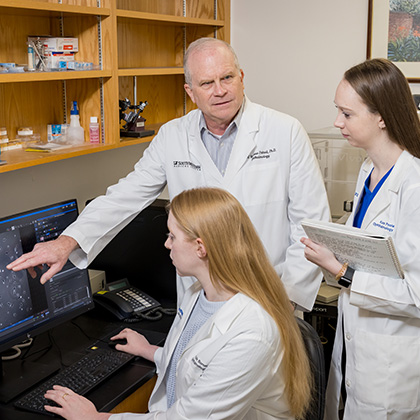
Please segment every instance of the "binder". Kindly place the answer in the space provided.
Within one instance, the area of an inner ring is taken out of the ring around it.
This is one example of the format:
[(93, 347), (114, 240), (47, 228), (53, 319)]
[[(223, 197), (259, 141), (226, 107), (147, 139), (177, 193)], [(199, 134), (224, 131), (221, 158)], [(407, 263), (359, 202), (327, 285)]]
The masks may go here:
[[(368, 231), (349, 226), (342, 225), (335, 223), (304, 219), (302, 222), (302, 226), (308, 237), (315, 242), (324, 245), (334, 253), (338, 261), (342, 263), (346, 263), (355, 270), (396, 278), (404, 279), (404, 273), (398, 258), (393, 242), (392, 237), (373, 234)], [(334, 276), (326, 270), (322, 270), (327, 284), (338, 287), (340, 287), (336, 281)]]

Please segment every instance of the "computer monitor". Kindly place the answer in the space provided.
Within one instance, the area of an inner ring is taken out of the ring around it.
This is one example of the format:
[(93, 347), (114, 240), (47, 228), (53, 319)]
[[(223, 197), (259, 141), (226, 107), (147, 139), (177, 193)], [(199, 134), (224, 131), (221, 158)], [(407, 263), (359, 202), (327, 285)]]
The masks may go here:
[[(94, 306), (87, 269), (79, 270), (69, 260), (60, 272), (44, 285), (40, 284), (40, 277), (47, 267), (15, 272), (9, 270), (5, 267), (24, 253), (31, 251), (36, 243), (49, 241), (58, 237), (66, 227), (76, 220), (78, 213), (77, 203), (76, 199), (73, 199), (35, 209), (0, 219), (0, 353), (21, 342), (48, 330), (81, 314), (93, 308)], [(8, 378), (3, 377), (2, 387), (8, 389)], [(3, 392), (0, 388), (0, 400)]]

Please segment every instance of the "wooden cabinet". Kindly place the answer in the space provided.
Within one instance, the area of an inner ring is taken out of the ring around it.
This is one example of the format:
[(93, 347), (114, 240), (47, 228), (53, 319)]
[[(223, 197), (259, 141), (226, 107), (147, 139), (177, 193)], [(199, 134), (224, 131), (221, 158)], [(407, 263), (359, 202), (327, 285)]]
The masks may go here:
[[(182, 116), (194, 106), (184, 94), (183, 55), (190, 42), (202, 36), (211, 36), (230, 41), (230, 0), (0, 0), (0, 62), (27, 63), (27, 35), (73, 36), (79, 38), (79, 51), (76, 56), (77, 61), (90, 61), (100, 67), (94, 71), (55, 71), (0, 74), (0, 125), (7, 128), (10, 140), (14, 138), (18, 128), (22, 126), (30, 126), (46, 140), (48, 124), (69, 122), (70, 105), (73, 100), (77, 100), (80, 108), (80, 121), (85, 130), (85, 144), (80, 146), (49, 153), (26, 152), (22, 150), (4, 151), (0, 157), (9, 163), (0, 167), (0, 173), (71, 157), (150, 141), (152, 137), (139, 139), (119, 138), (120, 125), (118, 100), (127, 98), (132, 102), (149, 101), (142, 115), (146, 120), (146, 126), (157, 131), (161, 125), (171, 119)], [(91, 116), (97, 116), (101, 123), (102, 133), (102, 143), (98, 145), (88, 144), (88, 127)]]

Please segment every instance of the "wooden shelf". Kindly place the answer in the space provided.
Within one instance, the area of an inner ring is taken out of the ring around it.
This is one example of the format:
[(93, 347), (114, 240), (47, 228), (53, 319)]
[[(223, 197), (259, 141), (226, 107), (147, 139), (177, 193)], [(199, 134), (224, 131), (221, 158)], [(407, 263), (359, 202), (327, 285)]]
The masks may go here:
[(155, 130), (155, 135), (141, 138), (131, 138), (127, 137), (121, 138), (119, 143), (109, 144), (94, 144), (86, 143), (79, 146), (51, 152), (27, 152), (22, 149), (19, 149), (1, 152), (1, 159), (9, 162), (5, 165), (0, 166), (0, 173), (8, 172), (20, 169), (43, 164), (79, 156), (86, 155), (109, 150), (146, 143), (150, 142), (155, 136), (159, 129), (163, 124), (161, 124), (153, 124), (147, 125), (146, 129)]
[(183, 75), (184, 71), (182, 67), (159, 67), (155, 68), (138, 68), (118, 69), (118, 76), (148, 76), (171, 75)]
[(0, 0), (0, 13), (5, 14), (14, 14), (18, 12), (22, 15), (34, 15), (35, 12), (37, 16), (61, 16), (61, 14), (93, 15), (104, 16), (110, 16), (112, 11), (108, 8), (103, 8), (61, 4), (35, 1), (29, 0)]
[(21, 126), (30, 126), (46, 140), (48, 124), (68, 122), (71, 101), (77, 100), (80, 111), (80, 120), (86, 132), (88, 122), (93, 115), (99, 117), (104, 144), (97, 145), (85, 144), (81, 146), (47, 153), (16, 150), (3, 152), (0, 157), (9, 163), (0, 167), (2, 173), (74, 157), (150, 142), (154, 136), (142, 138), (120, 138), (119, 99), (128, 98), (133, 103), (139, 98), (150, 103), (142, 115), (146, 120), (146, 129), (154, 129), (157, 134), (159, 127), (170, 120), (183, 116), (191, 107), (183, 87), (184, 83), (182, 63), (185, 49), (194, 40), (204, 36), (211, 36), (230, 41), (230, 0), (165, 0), (161, 2), (130, 0), (101, 0), (102, 7), (96, 7), (96, 0), (4, 0), (0, 0), (0, 26), (4, 33), (0, 40), (0, 62), (27, 63), (28, 58), (26, 42), (29, 35), (73, 36), (79, 38), (79, 49), (76, 60), (101, 63), (104, 70), (78, 71), (57, 71), (14, 73), (0, 73), (0, 125), (7, 127), (10, 139)]
[(36, 72), (14, 73), (4, 73), (0, 74), (0, 83), (29, 82), (47, 81), (64, 80), (93, 79), (91, 78), (106, 78), (111, 77), (111, 71), (105, 70), (93, 70), (89, 71), (58, 71)]
[(180, 25), (184, 26), (187, 25), (195, 26), (196, 25), (202, 26), (221, 27), (226, 23), (222, 20), (195, 18), (168, 15), (149, 13), (124, 10), (119, 9), (116, 12), (117, 17), (121, 18), (142, 20), (145, 23)]

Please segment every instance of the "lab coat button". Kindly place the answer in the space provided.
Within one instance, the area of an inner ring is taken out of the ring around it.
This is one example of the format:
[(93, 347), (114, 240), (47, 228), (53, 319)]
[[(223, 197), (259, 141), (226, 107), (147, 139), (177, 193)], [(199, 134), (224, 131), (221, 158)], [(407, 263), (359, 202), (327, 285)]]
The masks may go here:
[(350, 387), (351, 385), (351, 381), (350, 380), (346, 380), (345, 385), (346, 383), (346, 387)]
[(352, 337), (350, 333), (346, 333), (345, 336), (347, 340), (351, 340)]

